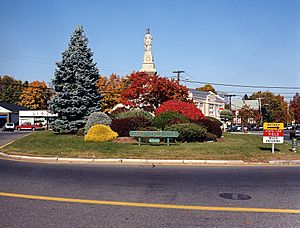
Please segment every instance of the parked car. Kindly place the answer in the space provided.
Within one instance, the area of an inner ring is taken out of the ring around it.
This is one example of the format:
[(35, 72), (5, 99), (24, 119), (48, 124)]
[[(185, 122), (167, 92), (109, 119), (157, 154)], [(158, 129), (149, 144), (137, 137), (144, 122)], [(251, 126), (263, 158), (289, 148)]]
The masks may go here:
[(5, 123), (4, 128), (3, 126), (2, 131), (14, 131), (15, 127), (15, 124), (13, 123)]
[(251, 129), (254, 131), (262, 131), (263, 129), (263, 127), (261, 126), (255, 126)]
[(290, 136), (291, 140), (293, 138), (300, 138), (300, 125), (296, 125), (298, 126), (293, 126), (293, 128), (290, 132)]
[(18, 130), (33, 130), (31, 131), (39, 130), (43, 130), (45, 129), (42, 124), (31, 124), (30, 122), (26, 122), (20, 125), (17, 125), (16, 128)]
[(292, 130), (293, 128), (293, 126), (291, 125), (287, 125), (283, 128), (286, 130)]
[(235, 126), (230, 126), (228, 129), (228, 131), (233, 132), (242, 131), (242, 127), (237, 125), (233, 125)]

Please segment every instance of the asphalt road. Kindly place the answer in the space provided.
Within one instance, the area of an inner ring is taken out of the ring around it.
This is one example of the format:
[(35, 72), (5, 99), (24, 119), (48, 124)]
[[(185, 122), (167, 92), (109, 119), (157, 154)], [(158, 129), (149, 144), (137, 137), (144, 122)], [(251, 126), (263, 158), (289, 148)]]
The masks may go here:
[(19, 131), (9, 132), (5, 132), (1, 131), (1, 128), (0, 131), (0, 146), (2, 146), (12, 141), (22, 137), (31, 133), (33, 132), (30, 131)]
[[(122, 166), (100, 165), (43, 164), (0, 160), (0, 193), (16, 193), (37, 196), (45, 196), (78, 199), (109, 201), (108, 205), (96, 204), (89, 201), (85, 203), (67, 202), (51, 201), (0, 196), (0, 227), (286, 227), (300, 227), (300, 214), (279, 213), (271, 212), (264, 213), (254, 212), (247, 212), (247, 208), (296, 209), (300, 212), (300, 167), (202, 167)], [(140, 207), (136, 204), (129, 206), (114, 206), (112, 202), (124, 202), (147, 203), (165, 205), (192, 205), (209, 207), (212, 211), (191, 209), (187, 210), (181, 209), (155, 208), (151, 205)], [(249, 195), (252, 199), (244, 200), (239, 200), (236, 194), (232, 199), (220, 198), (219, 193), (233, 193)], [(238, 212), (232, 211), (215, 211), (219, 208), (245, 208), (245, 211)]]

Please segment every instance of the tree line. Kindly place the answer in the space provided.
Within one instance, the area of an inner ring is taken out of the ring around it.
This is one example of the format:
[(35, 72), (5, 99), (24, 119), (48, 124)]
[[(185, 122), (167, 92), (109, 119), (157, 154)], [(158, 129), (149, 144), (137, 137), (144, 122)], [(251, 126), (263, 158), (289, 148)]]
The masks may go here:
[[(142, 72), (134, 72), (123, 77), (113, 74), (108, 77), (100, 75), (96, 64), (93, 60), (93, 53), (88, 46), (88, 40), (84, 32), (83, 27), (76, 28), (71, 37), (67, 49), (63, 52), (61, 61), (57, 62), (53, 80), (50, 86), (43, 81), (23, 82), (7, 75), (0, 76), (0, 102), (5, 102), (22, 105), (30, 109), (47, 109), (60, 115), (54, 123), (54, 130), (65, 132), (75, 132), (82, 127), (85, 122), (86, 117), (92, 113), (100, 110), (107, 113), (120, 103), (130, 107), (138, 107), (152, 112), (157, 109), (159, 105), (168, 100), (176, 100), (189, 101), (188, 88), (178, 83), (178, 81), (157, 75), (152, 75)], [(261, 99), (261, 109), (258, 113), (248, 107), (243, 107), (240, 113), (243, 121), (247, 118), (259, 119), (262, 115), (266, 121), (275, 122), (289, 122), (294, 119), (300, 123), (300, 100), (299, 93), (296, 93), (291, 101), (289, 107), (283, 96), (273, 94), (270, 92), (258, 92), (251, 95), (250, 99)], [(197, 89), (216, 92), (214, 88), (210, 85), (206, 85)]]

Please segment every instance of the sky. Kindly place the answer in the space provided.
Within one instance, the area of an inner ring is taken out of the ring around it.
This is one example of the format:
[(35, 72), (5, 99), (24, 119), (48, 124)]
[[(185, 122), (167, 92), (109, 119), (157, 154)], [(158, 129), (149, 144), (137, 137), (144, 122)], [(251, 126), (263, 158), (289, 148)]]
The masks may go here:
[(186, 71), (182, 76), (182, 83), (192, 88), (203, 86), (200, 82), (246, 85), (289, 87), (296, 87), (293, 89), (226, 86), (214, 85), (217, 90), (238, 95), (263, 90), (281, 94), (288, 98), (300, 90), (300, 0), (151, 0), (147, 1), (129, 0), (0, 0), (0, 75), (9, 75), (19, 80), (30, 82), (36, 80), (51, 82), (56, 67), (55, 63), (61, 60), (61, 54), (68, 46), (70, 37), (77, 26), (83, 26), (85, 32), (101, 75), (108, 76), (114, 73), (123, 76), (141, 69), (144, 52), (143, 42), (146, 28), (149, 28), (153, 38), (152, 51), (156, 68), (159, 75), (166, 77), (175, 77), (173, 71), (180, 70)]

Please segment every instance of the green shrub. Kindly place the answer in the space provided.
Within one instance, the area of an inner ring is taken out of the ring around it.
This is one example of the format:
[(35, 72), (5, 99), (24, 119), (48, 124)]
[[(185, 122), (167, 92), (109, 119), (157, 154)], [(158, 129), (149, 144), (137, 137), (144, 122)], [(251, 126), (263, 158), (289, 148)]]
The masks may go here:
[(206, 128), (193, 123), (183, 123), (181, 124), (177, 124), (169, 126), (166, 127), (165, 130), (173, 131), (177, 131), (179, 132), (179, 136), (177, 139), (178, 141), (185, 142), (201, 142), (205, 140), (206, 130)]
[(142, 131), (161, 131), (161, 129), (153, 126), (146, 126), (148, 127), (143, 127), (138, 130)]
[(80, 128), (76, 134), (76, 136), (84, 136), (85, 134), (85, 129), (84, 128)]
[(164, 130), (166, 126), (182, 123), (188, 123), (190, 122), (188, 118), (177, 112), (169, 111), (165, 112), (164, 112), (154, 117), (153, 125), (158, 128)]
[(154, 117), (153, 116), (153, 115), (148, 112), (143, 110), (144, 109), (135, 109), (131, 110), (124, 112), (117, 113), (114, 117), (114, 119), (133, 118), (131, 117), (142, 117), (147, 119), (151, 122), (152, 122)]
[(91, 127), (97, 124), (100, 124), (110, 126), (112, 121), (108, 115), (103, 112), (93, 112), (95, 113), (91, 113), (90, 116), (89, 116), (85, 126), (85, 131), (88, 132)]
[(205, 136), (205, 141), (217, 141), (218, 137), (214, 134), (207, 132)]
[(113, 119), (120, 113), (124, 112), (128, 112), (129, 110), (128, 108), (124, 107), (118, 107), (115, 109), (110, 111), (109, 114), (110, 118)]
[(118, 136), (118, 134), (116, 132), (112, 131), (110, 127), (105, 125), (99, 124), (95, 124), (97, 125), (92, 126), (87, 133), (84, 138), (84, 141), (103, 142), (111, 141), (112, 140), (117, 138)]
[(135, 117), (118, 119), (114, 119), (112, 122), (111, 126), (112, 130), (118, 133), (120, 137), (125, 137), (129, 136), (129, 131), (139, 130), (141, 128), (147, 127), (152, 125), (152, 121), (151, 123), (149, 119), (139, 116), (141, 117)]

